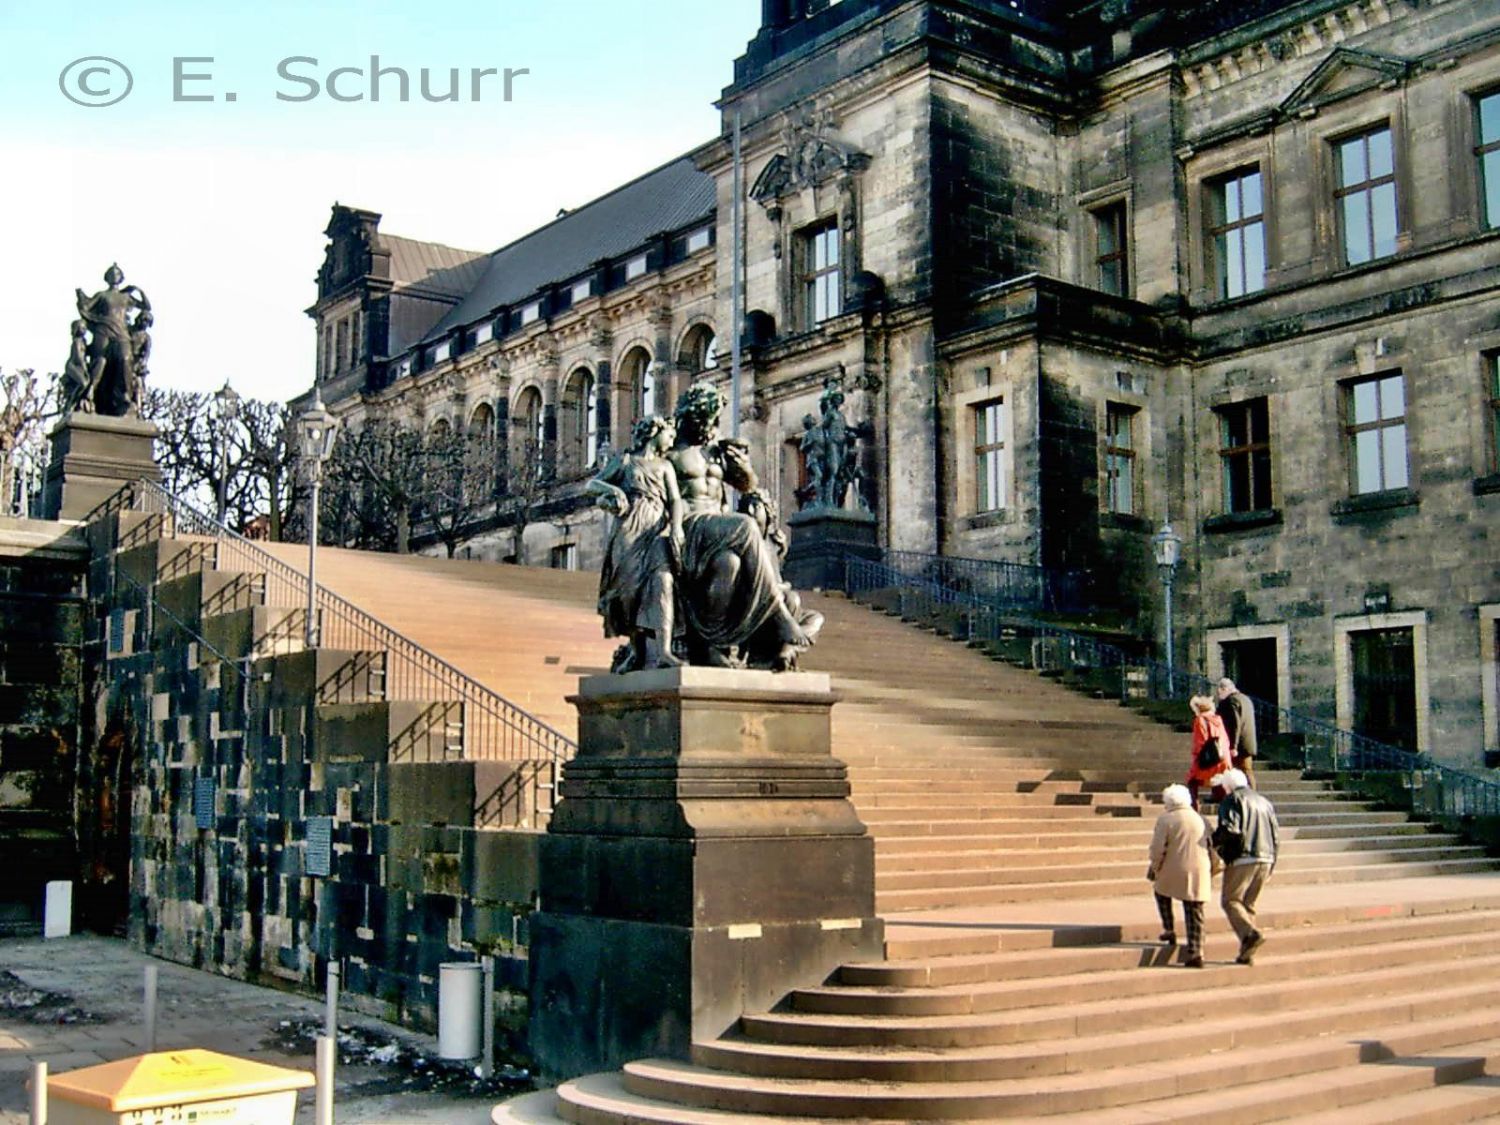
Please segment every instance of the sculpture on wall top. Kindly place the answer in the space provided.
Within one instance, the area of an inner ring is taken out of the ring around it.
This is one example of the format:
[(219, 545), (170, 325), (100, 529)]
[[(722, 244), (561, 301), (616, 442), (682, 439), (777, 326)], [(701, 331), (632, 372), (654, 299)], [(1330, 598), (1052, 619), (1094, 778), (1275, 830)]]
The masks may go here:
[[(799, 655), (814, 642), (823, 622), (820, 614), (804, 610), (797, 595), (781, 577), (780, 563), (787, 541), (772, 502), (760, 492), (745, 443), (717, 435), (724, 399), (710, 382), (698, 382), (679, 397), (673, 421), (649, 417), (637, 425), (633, 451), (613, 459), (588, 487), (619, 520), (610, 533), (610, 555), (601, 574), (600, 604), (606, 635), (631, 638), (615, 655), (614, 672), (682, 664), (794, 671)], [(731, 486), (741, 494), (737, 512), (727, 499)], [(654, 462), (662, 457), (672, 473), (664, 476)]]
[(798, 440), (804, 456), (808, 480), (795, 494), (802, 509), (843, 509), (851, 487), (861, 510), (868, 509), (861, 487), (860, 442), (871, 438), (868, 422), (852, 427), (843, 414), (844, 394), (839, 379), (828, 378), (819, 402), (821, 417), (806, 415), (803, 421), (804, 429)]
[(112, 264), (103, 276), (107, 287), (89, 296), (76, 289), (76, 301), (79, 318), (72, 323), (72, 343), (62, 379), (63, 413), (78, 411), (118, 417), (138, 414), (151, 346), (149, 330), (154, 322), (150, 302), (137, 286), (123, 286), (124, 275), (117, 264)]

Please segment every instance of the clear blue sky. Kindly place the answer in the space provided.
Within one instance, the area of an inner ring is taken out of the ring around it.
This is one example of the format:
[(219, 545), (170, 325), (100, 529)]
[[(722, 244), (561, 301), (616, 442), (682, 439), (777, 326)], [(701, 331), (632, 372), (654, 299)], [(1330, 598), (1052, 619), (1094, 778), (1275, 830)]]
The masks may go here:
[[(482, 250), (493, 248), (718, 134), (713, 104), (758, 22), (760, 0), (549, 0), (367, 0), (227, 2), (140, 0), (116, 4), (0, 0), (0, 149), (11, 159), (1, 181), (0, 367), (59, 368), (66, 352), (74, 286), (92, 291), (113, 259), (148, 293), (157, 311), (152, 380), (163, 385), (209, 390), (227, 379), (258, 397), (286, 397), (309, 385), (313, 352), (311, 323), (301, 312), (312, 301), (329, 207), (335, 200), (383, 212), (382, 230)], [(370, 56), (409, 73), (410, 100), (402, 105), (395, 75), (382, 81), (380, 102), (370, 101)], [(85, 109), (63, 95), (104, 100), (124, 90), (124, 80), (110, 62), (70, 63), (85, 56), (103, 56), (129, 67), (134, 87), (118, 104)], [(434, 93), (446, 92), (458, 67), (462, 102), (428, 103), (419, 94), (423, 67)], [(511, 102), (503, 101), (503, 70), (530, 70), (513, 79)], [(174, 101), (174, 68), (184, 73), (181, 94), (213, 101)], [(475, 102), (471, 72), (488, 67), (502, 74), (482, 77)], [(366, 71), (341, 75), (329, 97), (328, 76), (338, 66)]]

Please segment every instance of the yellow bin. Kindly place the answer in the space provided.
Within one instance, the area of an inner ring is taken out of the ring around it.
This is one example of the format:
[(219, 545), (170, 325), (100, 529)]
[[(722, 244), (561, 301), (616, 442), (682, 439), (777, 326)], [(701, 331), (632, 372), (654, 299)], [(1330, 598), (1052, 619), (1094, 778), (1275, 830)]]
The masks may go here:
[(277, 1067), (198, 1048), (142, 1055), (48, 1077), (48, 1125), (293, 1125), (298, 1090), (315, 1085), (312, 1073)]

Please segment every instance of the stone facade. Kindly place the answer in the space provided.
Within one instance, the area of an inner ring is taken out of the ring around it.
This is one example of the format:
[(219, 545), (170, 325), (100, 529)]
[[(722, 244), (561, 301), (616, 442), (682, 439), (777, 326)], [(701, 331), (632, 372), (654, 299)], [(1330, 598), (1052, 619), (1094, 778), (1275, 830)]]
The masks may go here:
[[(1185, 540), (1177, 590), (1178, 651), (1210, 674), (1230, 670), (1253, 695), (1470, 767), (1500, 748), (1495, 625), (1500, 599), (1493, 538), (1500, 498), (1500, 100), (1500, 12), (1478, 0), (1280, 0), (1106, 5), (866, 0), (827, 4), (771, 0), (722, 100), (724, 133), (688, 158), (713, 187), (707, 208), (633, 247), (599, 241), (601, 293), (574, 307), (555, 299), (572, 274), (540, 275), (492, 307), (474, 297), (360, 389), (324, 396), (347, 416), (468, 417), (484, 402), (513, 427), (524, 410), (567, 466), (567, 377), (586, 363), (606, 393), (611, 440), (621, 443), (636, 393), (626, 354), (638, 342), (682, 381), (683, 340), (700, 323), (727, 337), (732, 311), (733, 122), (743, 126), (746, 308), (740, 424), (766, 485), (790, 513), (800, 468), (792, 442), (829, 376), (843, 379), (849, 417), (874, 429), (863, 468), (882, 546), (1093, 572), (1101, 593), (1146, 637), (1161, 638), (1162, 592), (1150, 537), (1167, 520)], [(578, 543), (575, 566), (596, 559), (597, 524), (575, 504), (571, 516), (531, 527), (523, 561), (546, 563), (560, 535)], [(631, 202), (630, 185), (516, 244), (590, 238), (590, 215)], [(669, 252), (703, 221), (715, 234), (692, 255)], [(621, 269), (647, 251), (644, 274)]]

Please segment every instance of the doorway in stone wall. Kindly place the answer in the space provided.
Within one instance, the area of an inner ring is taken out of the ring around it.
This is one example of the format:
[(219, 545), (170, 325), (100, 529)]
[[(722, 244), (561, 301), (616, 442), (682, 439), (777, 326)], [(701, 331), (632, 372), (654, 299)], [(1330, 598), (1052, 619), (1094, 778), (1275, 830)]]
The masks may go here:
[(1349, 635), (1352, 678), (1353, 728), (1357, 734), (1414, 752), (1418, 749), (1416, 673), (1413, 630), (1409, 627), (1353, 631)]
[(1257, 713), (1257, 735), (1261, 737), (1279, 732), (1279, 715), (1275, 709), (1283, 706), (1279, 691), (1277, 639), (1273, 637), (1220, 642), (1220, 646), (1224, 675), (1234, 681), (1237, 688), (1246, 695), (1271, 705), (1272, 709)]

